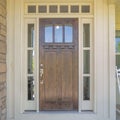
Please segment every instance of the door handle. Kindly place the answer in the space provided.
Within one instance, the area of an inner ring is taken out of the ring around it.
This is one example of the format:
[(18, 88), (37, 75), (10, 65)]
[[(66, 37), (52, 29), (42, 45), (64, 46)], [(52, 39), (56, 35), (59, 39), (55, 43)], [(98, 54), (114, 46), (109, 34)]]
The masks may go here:
[(43, 84), (44, 82), (43, 78), (44, 72), (43, 64), (41, 64), (40, 67), (40, 84)]

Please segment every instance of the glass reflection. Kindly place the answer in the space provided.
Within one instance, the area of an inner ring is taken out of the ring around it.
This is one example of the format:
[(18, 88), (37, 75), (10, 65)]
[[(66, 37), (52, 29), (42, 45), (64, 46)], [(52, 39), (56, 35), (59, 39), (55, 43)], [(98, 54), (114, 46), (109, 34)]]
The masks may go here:
[(90, 78), (88, 77), (84, 77), (84, 83), (83, 81), (84, 85), (84, 86), (83, 90), (84, 88), (83, 93), (84, 91), (83, 96), (83, 100), (90, 100)]
[(34, 56), (34, 51), (32, 50), (28, 50), (28, 74), (33, 74), (34, 68), (34, 58), (33, 60)]
[(51, 25), (45, 25), (45, 41), (46, 43), (50, 43), (53, 42), (53, 26)]
[(58, 43), (59, 43), (63, 42), (63, 26), (59, 25), (56, 25), (55, 28), (55, 42)]
[(84, 59), (83, 57), (84, 61), (83, 59), (84, 63), (84, 74), (89, 74), (90, 72), (90, 51), (88, 50), (84, 50)]
[(34, 78), (32, 77), (28, 77), (28, 100), (34, 100), (35, 97), (34, 92)]
[(33, 47), (34, 43), (34, 24), (28, 24), (28, 47)]
[(72, 25), (65, 25), (65, 43), (71, 43), (73, 40), (73, 29)]

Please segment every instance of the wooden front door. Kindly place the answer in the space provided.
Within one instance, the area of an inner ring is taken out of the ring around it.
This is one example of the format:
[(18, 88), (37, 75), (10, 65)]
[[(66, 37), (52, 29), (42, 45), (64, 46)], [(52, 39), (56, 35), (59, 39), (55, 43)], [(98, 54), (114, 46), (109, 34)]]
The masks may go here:
[(63, 18), (58, 19), (54, 18), (55, 19), (40, 19), (40, 47), (40, 110), (77, 110), (78, 108), (78, 20), (69, 18), (69, 19)]

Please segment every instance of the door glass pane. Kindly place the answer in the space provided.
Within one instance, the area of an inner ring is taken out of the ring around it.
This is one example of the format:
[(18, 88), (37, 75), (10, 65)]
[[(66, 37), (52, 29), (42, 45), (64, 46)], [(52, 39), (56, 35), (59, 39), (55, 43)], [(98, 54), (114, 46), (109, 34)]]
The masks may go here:
[(83, 88), (84, 86), (83, 91), (83, 100), (90, 100), (90, 78), (88, 77), (84, 77), (84, 79), (83, 84), (84, 82)]
[(63, 41), (63, 26), (61, 25), (56, 25), (55, 28), (55, 42), (58, 43), (64, 42)]
[(33, 60), (34, 56), (34, 51), (32, 50), (28, 50), (28, 74), (33, 74), (34, 68), (34, 58)]
[(90, 24), (84, 24), (83, 27), (83, 46), (86, 47), (90, 47)]
[(28, 24), (28, 47), (33, 47), (34, 45), (34, 24)]
[(34, 92), (34, 78), (32, 77), (28, 77), (28, 100), (34, 100), (35, 97)]
[(51, 25), (45, 25), (45, 41), (46, 43), (50, 43), (53, 42), (53, 26)]
[(69, 43), (73, 42), (73, 29), (72, 25), (65, 25), (65, 43)]
[(88, 50), (84, 50), (84, 56), (83, 60), (84, 64), (84, 68), (83, 66), (84, 70), (83, 69), (84, 73), (85, 74), (89, 74), (90, 72), (90, 51)]

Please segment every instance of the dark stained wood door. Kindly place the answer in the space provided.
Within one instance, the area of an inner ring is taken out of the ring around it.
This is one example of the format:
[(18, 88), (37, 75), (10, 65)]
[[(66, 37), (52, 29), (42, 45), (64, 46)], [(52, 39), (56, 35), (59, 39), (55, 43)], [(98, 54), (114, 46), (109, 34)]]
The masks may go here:
[(77, 110), (78, 108), (78, 20), (76, 19), (68, 18), (70, 19), (65, 18), (59, 19), (53, 18), (55, 19), (40, 19), (40, 29), (39, 33), (40, 41), (40, 88), (40, 110)]

